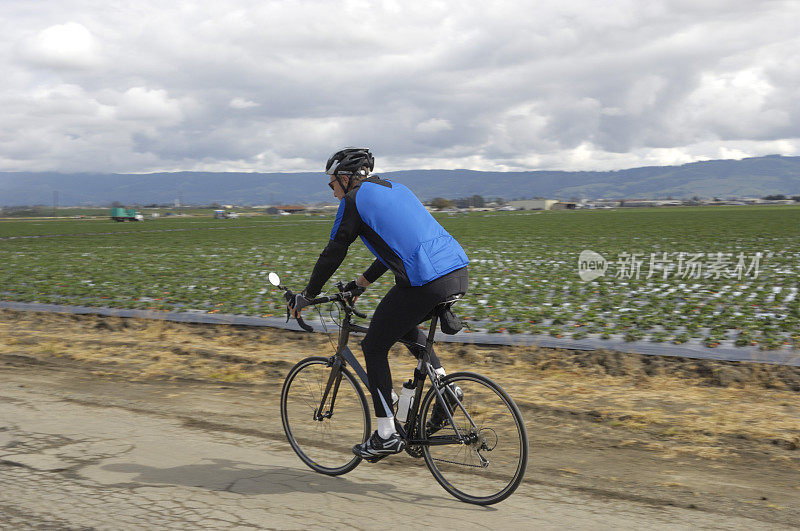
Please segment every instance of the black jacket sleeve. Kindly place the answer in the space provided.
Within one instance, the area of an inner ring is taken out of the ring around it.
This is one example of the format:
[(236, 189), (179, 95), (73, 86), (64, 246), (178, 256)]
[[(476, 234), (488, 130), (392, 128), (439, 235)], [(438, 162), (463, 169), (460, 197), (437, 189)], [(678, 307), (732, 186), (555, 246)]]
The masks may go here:
[(377, 258), (363, 274), (366, 280), (371, 283), (375, 282), (380, 276), (388, 270), (388, 267), (379, 260)]
[(314, 298), (321, 292), (324, 285), (339, 267), (346, 256), (348, 248), (358, 235), (361, 224), (361, 219), (356, 207), (355, 198), (355, 190), (345, 196), (340, 205), (332, 231), (330, 241), (320, 255), (315, 265), (310, 279), (304, 291), (307, 298)]

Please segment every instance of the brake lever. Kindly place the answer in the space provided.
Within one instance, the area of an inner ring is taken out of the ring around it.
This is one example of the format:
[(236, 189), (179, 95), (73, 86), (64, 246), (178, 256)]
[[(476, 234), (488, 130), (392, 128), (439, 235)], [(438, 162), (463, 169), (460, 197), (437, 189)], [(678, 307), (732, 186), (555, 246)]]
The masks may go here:
[[(313, 327), (305, 323), (300, 314), (299, 314), (295, 318), (298, 324), (301, 328), (307, 332), (313, 332)], [(291, 300), (291, 299), (294, 294), (290, 290), (286, 289), (284, 295), (287, 302)], [(291, 317), (291, 313), (289, 308), (287, 306), (286, 315), (287, 315), (286, 322), (288, 323)]]
[[(347, 304), (349, 309), (357, 316), (361, 318), (367, 318), (366, 314), (363, 313), (357, 310), (354, 305), (355, 304), (354, 297), (352, 292), (344, 292), (340, 293)], [(360, 294), (355, 296), (356, 297), (360, 296)]]
[[(289, 290), (284, 288), (284, 297), (287, 302), (288, 303), (291, 299), (293, 295), (293, 293)], [(286, 312), (286, 321), (284, 322), (288, 323), (291, 317), (289, 309), (287, 305)]]

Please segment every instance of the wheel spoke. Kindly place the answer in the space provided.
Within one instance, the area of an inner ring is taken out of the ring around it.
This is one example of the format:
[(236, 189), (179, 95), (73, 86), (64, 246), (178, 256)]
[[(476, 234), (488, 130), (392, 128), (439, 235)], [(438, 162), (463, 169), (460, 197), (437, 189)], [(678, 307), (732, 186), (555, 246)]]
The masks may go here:
[[(351, 448), (365, 439), (369, 432), (369, 411), (365, 397), (358, 384), (349, 372), (344, 372), (335, 398), (335, 409), (331, 417), (316, 421), (313, 414), (318, 409), (332, 370), (325, 358), (310, 358), (301, 362), (291, 370), (284, 385), (281, 397), (281, 414), (286, 435), (299, 457), (310, 467), (319, 472), (332, 475), (342, 474), (354, 468), (360, 460), (352, 454)], [(332, 387), (323, 409), (330, 406), (333, 391)]]
[[(424, 446), (424, 457), (435, 478), (449, 492), (463, 501), (481, 504), (495, 503), (504, 499), (516, 489), (523, 477), (527, 463), (528, 453), (528, 442), (524, 423), (517, 407), (504, 391), (488, 378), (469, 373), (456, 373), (443, 380), (447, 384), (454, 383), (460, 387), (463, 393), (462, 403), (469, 417), (457, 406), (453, 412), (453, 417), (459, 433), (467, 439), (468, 444), (434, 445)], [(423, 402), (420, 430), (427, 436), (426, 423), (431, 417), (436, 399), (432, 389)], [(449, 435), (456, 433), (452, 425), (446, 425), (433, 436)], [(495, 441), (491, 450), (480, 447), (487, 437)]]

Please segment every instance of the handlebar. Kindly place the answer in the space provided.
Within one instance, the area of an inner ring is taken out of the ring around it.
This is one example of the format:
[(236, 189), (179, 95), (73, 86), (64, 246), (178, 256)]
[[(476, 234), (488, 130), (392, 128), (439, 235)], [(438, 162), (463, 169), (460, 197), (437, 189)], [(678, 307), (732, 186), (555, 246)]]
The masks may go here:
[[(330, 296), (319, 297), (308, 301), (308, 306), (312, 306), (332, 302), (339, 303), (345, 310), (351, 312), (361, 318), (366, 318), (367, 315), (355, 309), (354, 302), (350, 301), (361, 294), (353, 291), (341, 291), (344, 285), (339, 281), (336, 285), (341, 292)], [(296, 319), (300, 327), (307, 332), (313, 332), (313, 327), (304, 322), (302, 316), (298, 313)], [(284, 287), (284, 297), (287, 302), (294, 296), (294, 292)], [(290, 311), (287, 307), (287, 323), (291, 315)]]
[[(300, 314), (298, 313), (296, 317), (298, 324), (302, 329), (308, 332), (313, 332), (313, 327), (305, 323)], [(285, 289), (284, 293), (284, 297), (287, 302), (291, 300), (294, 294), (291, 290)], [(291, 314), (289, 309), (287, 306), (287, 322), (289, 321)]]

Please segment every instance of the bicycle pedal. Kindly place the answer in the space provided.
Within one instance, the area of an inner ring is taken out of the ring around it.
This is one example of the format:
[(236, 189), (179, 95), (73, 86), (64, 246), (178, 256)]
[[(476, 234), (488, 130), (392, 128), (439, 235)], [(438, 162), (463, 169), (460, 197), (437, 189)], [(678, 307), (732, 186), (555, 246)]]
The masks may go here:
[(389, 455), (385, 455), (381, 456), (377, 456), (369, 458), (364, 458), (364, 460), (370, 463), (376, 463), (381, 460), (388, 456)]

